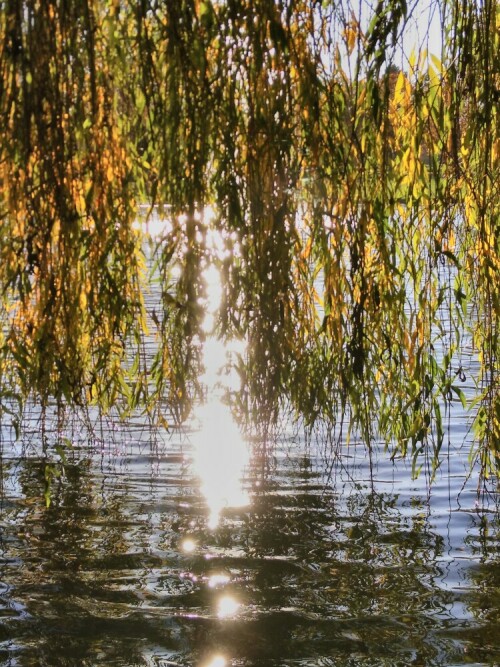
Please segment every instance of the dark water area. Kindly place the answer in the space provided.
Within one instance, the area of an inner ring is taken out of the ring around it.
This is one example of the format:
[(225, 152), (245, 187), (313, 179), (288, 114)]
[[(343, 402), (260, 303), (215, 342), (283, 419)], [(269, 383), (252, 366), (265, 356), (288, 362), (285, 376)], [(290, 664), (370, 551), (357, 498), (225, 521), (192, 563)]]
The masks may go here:
[[(284, 433), (271, 456), (251, 459), (244, 470), (243, 484), (248, 493), (247, 505), (224, 508), (217, 526), (209, 527), (210, 511), (193, 464), (196, 431), (152, 434), (140, 421), (124, 427), (104, 424), (99, 441), (87, 442), (84, 429), (76, 422), (64, 476), (53, 482), (51, 507), (44, 507), (45, 462), (40, 450), (39, 422), (33, 414), (32, 435), (14, 444), (10, 432), (3, 430), (3, 482), (0, 519), (0, 665), (21, 667), (87, 665), (302, 666), (500, 665), (500, 534), (496, 494), (478, 496), (475, 477), (468, 478), (468, 448), (461, 446), (465, 425), (458, 423), (440, 472), (430, 489), (424, 472), (413, 482), (408, 463), (391, 463), (385, 453), (375, 452), (371, 463), (362, 446), (342, 447), (342, 458), (332, 458), (321, 434), (306, 444), (300, 434)], [(213, 469), (223, 474), (228, 461), (213, 459)]]

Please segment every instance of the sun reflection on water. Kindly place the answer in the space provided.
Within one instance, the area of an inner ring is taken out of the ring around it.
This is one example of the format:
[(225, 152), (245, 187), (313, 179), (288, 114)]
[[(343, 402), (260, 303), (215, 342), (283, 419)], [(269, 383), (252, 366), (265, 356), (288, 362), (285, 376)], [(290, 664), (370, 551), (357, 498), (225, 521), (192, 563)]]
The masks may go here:
[[(208, 264), (204, 273), (207, 293), (204, 329), (206, 336), (203, 354), (204, 373), (201, 379), (206, 388), (207, 396), (205, 403), (199, 407), (196, 413), (199, 428), (194, 439), (194, 452), (193, 456), (196, 472), (201, 481), (201, 489), (209, 508), (209, 527), (214, 528), (218, 525), (221, 511), (226, 507), (240, 507), (248, 504), (249, 498), (242, 485), (242, 476), (245, 467), (248, 463), (249, 453), (247, 444), (244, 440), (228, 406), (223, 401), (223, 396), (227, 393), (235, 390), (239, 381), (235, 373), (222, 374), (223, 369), (227, 368), (228, 356), (244, 351), (244, 343), (240, 341), (220, 341), (213, 332), (216, 314), (221, 302), (222, 292), (220, 273), (213, 264)], [(223, 253), (224, 244), (219, 234), (212, 230), (207, 237), (213, 254), (219, 256)]]
[(230, 581), (230, 577), (228, 575), (220, 574), (214, 574), (216, 575), (212, 575), (209, 579), (208, 584), (210, 588), (217, 588), (218, 586), (222, 586), (226, 584)]
[(201, 425), (201, 429), (197, 435), (195, 445), (194, 460), (197, 473), (201, 481), (201, 490), (206, 500), (210, 512), (208, 524), (210, 528), (214, 528), (218, 525), (221, 511), (226, 507), (240, 507), (249, 503), (248, 494), (242, 487), (241, 475), (248, 459), (248, 454), (246, 445), (242, 439), (238, 428), (234, 422), (229, 408), (216, 398), (211, 398), (199, 409), (198, 415)]
[(222, 656), (220, 655), (216, 655), (208, 662), (203, 665), (203, 667), (224, 667), (228, 664), (226, 659)]
[(235, 615), (238, 611), (240, 607), (240, 603), (233, 597), (229, 595), (225, 595), (219, 599), (217, 607), (217, 614), (220, 619), (230, 618)]
[(193, 553), (196, 549), (196, 543), (193, 539), (189, 538), (188, 538), (184, 540), (183, 541), (181, 545), (182, 550), (187, 553)]

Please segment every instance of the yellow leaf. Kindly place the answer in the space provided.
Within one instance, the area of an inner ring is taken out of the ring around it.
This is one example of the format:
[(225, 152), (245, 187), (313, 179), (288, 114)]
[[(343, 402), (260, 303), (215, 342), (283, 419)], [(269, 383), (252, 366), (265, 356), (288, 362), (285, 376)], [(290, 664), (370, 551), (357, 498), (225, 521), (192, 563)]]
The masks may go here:
[(409, 57), (409, 61), (410, 75), (414, 76), (413, 75), (415, 70), (416, 56), (415, 50), (413, 49), (410, 54)]
[(405, 87), (406, 78), (403, 72), (400, 72), (396, 83), (394, 97), (394, 102), (397, 107), (402, 104), (404, 99)]
[(87, 306), (87, 296), (84, 289), (82, 289), (80, 293), (79, 302), (79, 303), (81, 310), (85, 310)]
[(302, 255), (304, 259), (308, 259), (309, 258), (312, 246), (312, 237), (309, 237), (304, 248)]
[(356, 30), (349, 26), (344, 32), (344, 36), (346, 43), (348, 54), (351, 55), (355, 47), (357, 34)]
[(60, 220), (56, 219), (53, 224), (51, 233), (52, 239), (53, 244), (57, 244), (59, 239), (60, 233)]
[(441, 61), (438, 57), (433, 54), (430, 54), (430, 58), (432, 62), (433, 62), (435, 66), (437, 71), (440, 72), (442, 71), (442, 65)]

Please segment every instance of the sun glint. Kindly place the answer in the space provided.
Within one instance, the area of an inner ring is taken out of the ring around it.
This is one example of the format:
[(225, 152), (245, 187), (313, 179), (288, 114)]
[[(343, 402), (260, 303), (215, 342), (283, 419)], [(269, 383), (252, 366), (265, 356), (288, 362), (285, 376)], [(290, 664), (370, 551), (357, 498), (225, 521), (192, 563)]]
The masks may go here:
[(226, 667), (227, 663), (226, 659), (222, 656), (220, 655), (216, 655), (207, 663), (205, 663), (204, 667)]
[(196, 547), (196, 542), (191, 538), (186, 538), (182, 543), (181, 547), (184, 552), (188, 553), (192, 553), (195, 551)]
[(237, 612), (240, 606), (240, 604), (236, 599), (229, 595), (227, 595), (220, 598), (217, 610), (217, 614), (219, 618), (228, 618), (234, 616)]

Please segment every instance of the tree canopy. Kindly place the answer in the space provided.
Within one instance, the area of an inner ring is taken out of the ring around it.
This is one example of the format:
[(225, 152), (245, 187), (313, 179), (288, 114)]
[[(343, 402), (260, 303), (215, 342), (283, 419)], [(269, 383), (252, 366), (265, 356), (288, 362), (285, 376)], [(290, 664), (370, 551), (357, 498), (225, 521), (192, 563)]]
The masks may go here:
[[(431, 0), (428, 14), (422, 20), (418, 1), (390, 0), (362, 3), (303, 0), (4, 0), (0, 5), (0, 246), (1, 264), (0, 398), (3, 412), (18, 415), (26, 401), (143, 409), (153, 415), (165, 400), (182, 420), (199, 393), (203, 272), (209, 261), (217, 264), (223, 278), (223, 298), (216, 325), (219, 337), (247, 339), (247, 352), (237, 363), (243, 390), (232, 398), (234, 409), (255, 423), (272, 424), (285, 404), (310, 425), (319, 420), (360, 433), (366, 442), (382, 437), (395, 452), (411, 455), (417, 468), (421, 453), (438, 462), (447, 414), (455, 400), (471, 407), (476, 446), (485, 473), (500, 464), (499, 331), (499, 185), (500, 7), (497, 0)], [(161, 292), (161, 312), (148, 313), (144, 299), (148, 282), (142, 234), (136, 223), (142, 205), (161, 207), (168, 222), (155, 254)], [(223, 241), (224, 252), (213, 254), (207, 242), (206, 207), (215, 210), (213, 225)], [(158, 337), (157, 353), (150, 363), (141, 351), (147, 329)], [(440, 36), (434, 53), (427, 29), (432, 24)], [(467, 395), (461, 387), (464, 377), (475, 384)]]

